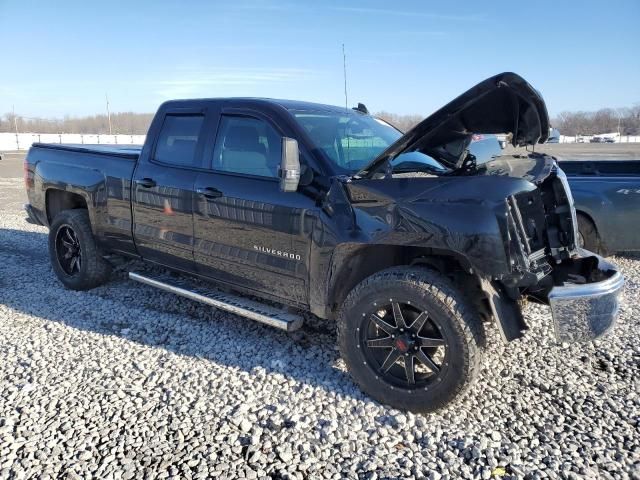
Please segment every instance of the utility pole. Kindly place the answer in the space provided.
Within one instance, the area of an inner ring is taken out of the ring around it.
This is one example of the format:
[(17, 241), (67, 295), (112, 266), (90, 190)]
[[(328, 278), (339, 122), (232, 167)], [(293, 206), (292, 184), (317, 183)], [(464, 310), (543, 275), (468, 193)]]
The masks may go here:
[(109, 107), (109, 102), (107, 93), (105, 93), (106, 104), (107, 116), (108, 116), (109, 132), (110, 136), (112, 133), (112, 128), (110, 112)]
[(617, 112), (618, 116), (618, 126), (617, 130), (618, 136), (619, 141), (621, 142), (621, 115), (619, 111)]
[(343, 60), (343, 67), (344, 85), (345, 107), (348, 111), (348, 106), (347, 85), (347, 80), (346, 59), (345, 46), (343, 42), (342, 46)]
[(17, 121), (17, 117), (15, 113), (15, 105), (12, 105), (12, 112), (14, 121), (14, 125), (16, 138), (16, 149), (18, 150), (20, 149), (19, 144), (19, 138)]

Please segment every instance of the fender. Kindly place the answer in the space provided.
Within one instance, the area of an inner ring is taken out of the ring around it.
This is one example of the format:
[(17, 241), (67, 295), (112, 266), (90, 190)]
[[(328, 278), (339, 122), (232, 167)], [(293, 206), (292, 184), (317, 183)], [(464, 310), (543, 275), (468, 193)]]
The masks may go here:
[(104, 224), (106, 212), (106, 181), (104, 176), (99, 170), (83, 167), (76, 164), (67, 164), (50, 162), (40, 162), (36, 165), (34, 178), (35, 184), (35, 191), (43, 192), (42, 211), (46, 213), (46, 192), (54, 189), (73, 193), (82, 196), (86, 202), (93, 232), (96, 236), (100, 233), (98, 226)]

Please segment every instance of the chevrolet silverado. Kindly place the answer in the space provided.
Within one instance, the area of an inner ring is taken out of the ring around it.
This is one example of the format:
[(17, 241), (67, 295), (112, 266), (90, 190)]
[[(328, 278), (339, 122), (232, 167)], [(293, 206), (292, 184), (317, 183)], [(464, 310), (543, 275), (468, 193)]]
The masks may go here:
[[(339, 348), (348, 370), (362, 390), (381, 402), (412, 411), (430, 411), (444, 406), (459, 396), (479, 373), (487, 323), (494, 322), (504, 341), (515, 341), (528, 329), (521, 305), (526, 299), (550, 305), (557, 341), (588, 341), (605, 333), (614, 324), (624, 279), (615, 266), (578, 246), (576, 215), (566, 177), (553, 158), (533, 151), (535, 144), (545, 140), (549, 131), (547, 110), (541, 95), (517, 74), (502, 73), (477, 84), (404, 134), (360, 108), (352, 109), (296, 101), (253, 98), (199, 99), (166, 102), (159, 108), (142, 147), (34, 144), (25, 161), (25, 181), (29, 202), (25, 207), (30, 221), (49, 227), (49, 253), (54, 273), (67, 289), (88, 290), (108, 281), (114, 259), (123, 257), (143, 260), (179, 274), (128, 272), (131, 279), (288, 331), (300, 328), (307, 313), (336, 323)], [(511, 144), (529, 149), (479, 166), (469, 148), (474, 134), (510, 133)]]

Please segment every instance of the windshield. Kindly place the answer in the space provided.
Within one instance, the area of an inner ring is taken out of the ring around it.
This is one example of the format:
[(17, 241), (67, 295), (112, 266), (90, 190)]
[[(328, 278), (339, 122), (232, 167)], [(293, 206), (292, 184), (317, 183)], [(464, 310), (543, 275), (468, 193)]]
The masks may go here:
[[(438, 175), (452, 172), (452, 170), (445, 167), (440, 161), (436, 159), (438, 154), (442, 154), (443, 150), (446, 152), (446, 144), (443, 148), (437, 149), (432, 152), (435, 157), (423, 152), (417, 151), (406, 151), (391, 160), (392, 174), (424, 173), (425, 174)], [(467, 165), (469, 161), (474, 167), (479, 167), (503, 155), (502, 146), (497, 136), (492, 134), (473, 134), (461, 154), (464, 159), (460, 166)], [(379, 174), (383, 174), (383, 169), (381, 166)]]
[(299, 123), (306, 131), (315, 145), (337, 168), (342, 173), (354, 174), (365, 167), (391, 144), (401, 137), (402, 133), (387, 123), (374, 117), (354, 111), (334, 112), (302, 110), (292, 112)]

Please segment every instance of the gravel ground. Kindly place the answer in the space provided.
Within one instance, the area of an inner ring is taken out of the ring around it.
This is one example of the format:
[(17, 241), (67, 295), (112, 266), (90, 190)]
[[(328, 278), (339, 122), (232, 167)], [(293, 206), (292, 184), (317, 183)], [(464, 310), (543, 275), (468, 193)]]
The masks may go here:
[(640, 293), (640, 257), (616, 257), (627, 278), (626, 299), (614, 334), (590, 345), (554, 346), (551, 337), (551, 318), (548, 308), (529, 304), (525, 313), (532, 330), (525, 339), (505, 347), (493, 329), (488, 332), (490, 345), (479, 381), (463, 399), (443, 412), (422, 416), (392, 410), (365, 397), (349, 379), (335, 349), (334, 326), (312, 321), (299, 334), (290, 335), (126, 280), (124, 271), (115, 272), (112, 283), (85, 293), (65, 291), (55, 279), (47, 258), (46, 229), (25, 224), (18, 199), (22, 180), (0, 178), (0, 478), (64, 477), (69, 478), (408, 478), (640, 478), (640, 310), (635, 300)]

